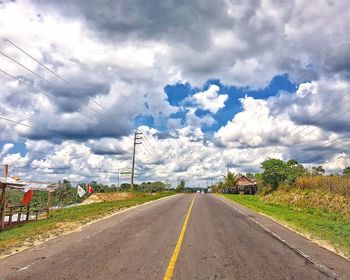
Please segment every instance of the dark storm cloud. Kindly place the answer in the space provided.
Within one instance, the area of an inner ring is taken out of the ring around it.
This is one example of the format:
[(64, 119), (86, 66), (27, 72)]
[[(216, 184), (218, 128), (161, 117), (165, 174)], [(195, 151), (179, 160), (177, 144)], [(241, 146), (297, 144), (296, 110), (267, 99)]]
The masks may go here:
[(74, 18), (79, 17), (83, 19), (89, 27), (106, 40), (116, 40), (116, 41), (129, 39), (152, 40), (170, 40), (176, 42), (180, 41), (189, 43), (195, 47), (200, 49), (206, 46), (210, 43), (208, 25), (222, 25), (228, 27), (230, 26), (226, 19), (226, 10), (227, 4), (223, 1), (164, 1), (160, 0), (152, 1), (136, 1), (122, 0), (118, 1), (110, 0), (99, 2), (91, 0), (83, 1), (48, 1), (36, 0), (38, 10), (43, 10), (43, 6), (58, 11), (66, 17)]
[[(73, 139), (78, 140), (97, 139), (103, 137), (112, 137), (119, 138), (129, 134), (131, 125), (132, 124), (131, 120), (128, 122), (122, 119), (112, 121), (109, 117), (101, 120), (99, 126), (93, 125), (84, 125), (82, 129), (79, 123), (75, 122), (64, 121), (58, 117), (54, 117), (50, 119), (46, 115), (47, 119), (43, 120), (35, 119), (33, 124), (34, 128), (26, 132), (19, 133), (20, 135), (29, 139), (34, 140), (48, 140), (52, 141), (62, 139)], [(42, 129), (35, 129), (39, 127)], [(59, 123), (59, 127), (56, 125)]]

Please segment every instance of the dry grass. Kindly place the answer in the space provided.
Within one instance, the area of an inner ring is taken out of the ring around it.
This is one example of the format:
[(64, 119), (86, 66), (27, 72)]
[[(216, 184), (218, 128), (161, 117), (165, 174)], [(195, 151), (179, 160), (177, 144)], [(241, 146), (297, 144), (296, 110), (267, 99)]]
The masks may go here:
[(92, 203), (104, 202), (109, 201), (114, 201), (130, 199), (136, 196), (134, 195), (136, 194), (129, 192), (112, 192), (110, 193), (97, 193), (93, 194), (86, 199), (82, 204), (84, 205)]
[(302, 176), (304, 177), (299, 177), (296, 182), (296, 187), (299, 189), (314, 189), (323, 190), (334, 194), (338, 194), (344, 196), (349, 196), (350, 198), (350, 178), (346, 178), (337, 176)]
[(303, 190), (295, 188), (288, 191), (281, 189), (265, 195), (260, 197), (263, 201), (275, 203), (280, 204), (288, 205), (300, 208), (315, 208), (322, 209), (326, 211), (334, 211), (342, 214), (346, 220), (350, 220), (350, 197), (337, 194), (325, 191), (321, 189)]

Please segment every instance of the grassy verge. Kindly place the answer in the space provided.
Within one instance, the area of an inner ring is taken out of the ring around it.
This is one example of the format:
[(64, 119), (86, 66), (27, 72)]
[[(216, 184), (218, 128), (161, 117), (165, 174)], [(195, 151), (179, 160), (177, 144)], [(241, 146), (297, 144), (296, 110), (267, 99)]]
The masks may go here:
[(68, 231), (72, 231), (89, 222), (109, 215), (122, 209), (127, 208), (164, 197), (173, 194), (172, 192), (164, 192), (155, 194), (135, 193), (134, 197), (124, 200), (104, 202), (84, 205), (52, 211), (48, 219), (27, 223), (0, 233), (0, 257), (4, 256), (28, 247), (32, 246), (36, 243), (44, 241), (55, 236), (59, 236)]
[(340, 212), (332, 211), (328, 211), (324, 209), (314, 208), (302, 208), (288, 205), (269, 202), (264, 201), (258, 196), (229, 195), (225, 195), (225, 197), (254, 210), (265, 214), (272, 217), (281, 222), (302, 233), (306, 234), (312, 238), (323, 241), (332, 246), (337, 251), (350, 258), (350, 220), (347, 216)]

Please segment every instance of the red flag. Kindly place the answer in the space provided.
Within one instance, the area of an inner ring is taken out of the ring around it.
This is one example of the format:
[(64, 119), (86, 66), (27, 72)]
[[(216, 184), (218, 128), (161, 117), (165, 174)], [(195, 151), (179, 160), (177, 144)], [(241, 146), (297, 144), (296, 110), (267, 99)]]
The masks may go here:
[(94, 191), (90, 185), (90, 183), (87, 188), (88, 193), (93, 193)]
[(33, 196), (33, 192), (32, 190), (28, 190), (24, 195), (21, 203), (22, 205), (26, 205), (29, 204)]

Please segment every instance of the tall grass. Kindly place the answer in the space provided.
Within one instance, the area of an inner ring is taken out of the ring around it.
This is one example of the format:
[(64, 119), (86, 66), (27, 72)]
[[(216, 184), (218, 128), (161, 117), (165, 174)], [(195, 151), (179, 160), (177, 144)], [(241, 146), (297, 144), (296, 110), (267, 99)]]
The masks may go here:
[(319, 189), (327, 191), (332, 193), (341, 195), (346, 196), (350, 196), (350, 178), (348, 178), (337, 176), (324, 176), (321, 175), (317, 176), (305, 176), (299, 177), (296, 181), (296, 187), (300, 189)]

